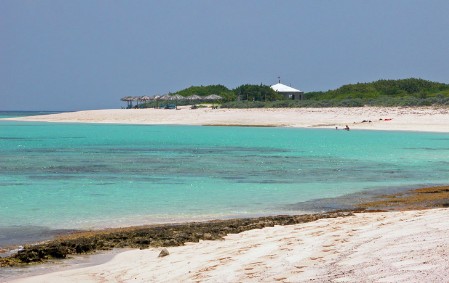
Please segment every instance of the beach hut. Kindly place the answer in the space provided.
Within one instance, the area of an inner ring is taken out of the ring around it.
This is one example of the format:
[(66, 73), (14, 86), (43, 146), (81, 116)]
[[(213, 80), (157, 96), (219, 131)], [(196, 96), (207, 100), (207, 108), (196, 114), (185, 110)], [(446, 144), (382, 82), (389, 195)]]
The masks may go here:
[(276, 84), (271, 86), (271, 90), (272, 89), (278, 93), (283, 95), (286, 99), (296, 100), (300, 100), (304, 99), (304, 92), (302, 91), (283, 84), (279, 82), (279, 83)]

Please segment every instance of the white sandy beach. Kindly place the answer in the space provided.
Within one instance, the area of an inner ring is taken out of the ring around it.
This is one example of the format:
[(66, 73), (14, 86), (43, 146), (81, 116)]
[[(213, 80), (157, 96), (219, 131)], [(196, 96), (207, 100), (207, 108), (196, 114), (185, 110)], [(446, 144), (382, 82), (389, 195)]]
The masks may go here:
[[(344, 218), (324, 219), (309, 223), (289, 226), (279, 226), (230, 235), (223, 241), (204, 241), (179, 247), (168, 248), (170, 255), (162, 258), (157, 257), (161, 249), (133, 250), (120, 253), (106, 263), (93, 266), (49, 273), (33, 277), (23, 278), (13, 282), (206, 282), (443, 282), (449, 279), (449, 221), (449, 209), (432, 209), (419, 211), (367, 213)], [(199, 109), (193, 110), (183, 107), (179, 110), (142, 109), (138, 110), (97, 110), (18, 118), (12, 120), (58, 122), (203, 125), (242, 125), (320, 128), (341, 128), (347, 125), (352, 129), (424, 131), (437, 132), (449, 132), (449, 108), (377, 108), (373, 107), (353, 108), (249, 109)]]
[(289, 226), (277, 226), (230, 235), (223, 241), (202, 241), (198, 243), (190, 243), (184, 246), (168, 248), (170, 254), (165, 257), (157, 257), (161, 249), (133, 250), (120, 253), (111, 260), (103, 264), (82, 268), (78, 268), (21, 279), (12, 282), (199, 282), (439, 282), (447, 282), (449, 275), (449, 236), (447, 238), (449, 209), (434, 209), (430, 210), (378, 213), (364, 213), (344, 218), (324, 219), (308, 223)]
[(348, 108), (297, 108), (275, 109), (221, 109), (201, 108), (193, 110), (186, 106), (174, 110), (152, 109), (121, 109), (84, 111), (18, 118), (12, 120), (33, 121), (61, 122), (102, 123), (132, 124), (203, 125), (244, 125), (290, 127), (317, 128), (343, 128), (346, 124), (352, 129), (385, 130), (425, 131), (434, 132), (449, 132), (449, 108), (415, 107), (408, 108), (402, 107), (370, 107)]

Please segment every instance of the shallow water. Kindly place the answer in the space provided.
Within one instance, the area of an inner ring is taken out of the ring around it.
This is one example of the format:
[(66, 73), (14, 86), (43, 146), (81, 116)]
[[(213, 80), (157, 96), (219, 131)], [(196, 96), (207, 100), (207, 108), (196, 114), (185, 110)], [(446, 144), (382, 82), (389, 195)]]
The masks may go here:
[(61, 111), (0, 111), (0, 118), (13, 118), (29, 116), (41, 115), (52, 114), (61, 113)]
[(28, 230), (80, 229), (113, 226), (129, 226), (135, 224), (273, 214), (301, 213), (305, 208), (295, 204), (321, 198), (331, 198), (366, 190), (444, 184), (449, 183), (449, 134), (430, 133), (366, 131), (341, 131), (321, 129), (175, 126), (160, 126), (40, 123), (0, 121), (0, 246), (23, 241), (18, 234), (26, 238)]

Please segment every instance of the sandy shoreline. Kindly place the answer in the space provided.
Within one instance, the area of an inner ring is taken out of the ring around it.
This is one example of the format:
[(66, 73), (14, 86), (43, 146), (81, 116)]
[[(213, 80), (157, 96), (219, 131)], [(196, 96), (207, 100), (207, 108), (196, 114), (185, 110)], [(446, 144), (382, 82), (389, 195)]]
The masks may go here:
[[(161, 248), (138, 249), (119, 253), (107, 262), (87, 267), (76, 266), (68, 270), (53, 272), (33, 277), (22, 278), (12, 282), (177, 282), (376, 282), (442, 282), (449, 278), (449, 240), (447, 236), (449, 209), (439, 209), (370, 213), (358, 213), (354, 216), (319, 220), (314, 222), (253, 230), (226, 236), (224, 241), (204, 241), (168, 248), (170, 255), (162, 258), (157, 257)], [(9, 119), (8, 120), (55, 122), (134, 124), (155, 125), (159, 124), (176, 125), (243, 125), (312, 128), (341, 128), (347, 124), (352, 129), (421, 131), (449, 133), (449, 108), (377, 108), (373, 107), (353, 108), (249, 109), (201, 109), (191, 110), (185, 107), (180, 110), (143, 109), (139, 110), (102, 110), (84, 111)]]
[[(294, 220), (288, 216), (276, 216), (272, 218), (245, 220), (240, 224), (260, 227), (240, 230), (238, 220), (233, 220), (222, 227), (235, 227), (242, 232), (226, 232), (223, 239), (212, 241), (203, 239), (198, 242), (187, 241), (184, 245), (168, 247), (169, 255), (160, 258), (161, 247), (125, 250), (115, 250), (81, 259), (63, 261), (56, 265), (49, 263), (26, 270), (24, 274), (0, 277), (6, 282), (201, 282), (442, 282), (449, 277), (449, 239), (447, 235), (449, 210), (448, 205), (449, 186), (438, 186), (379, 196), (361, 204), (358, 208), (371, 210), (386, 209), (390, 211), (357, 213), (345, 212), (322, 214), (311, 216), (293, 216)], [(174, 227), (161, 226), (155, 230), (167, 240), (171, 237), (167, 230)], [(132, 234), (120, 234), (120, 238), (135, 234), (138, 238), (147, 237), (143, 230), (128, 230)], [(219, 226), (210, 222), (200, 226), (216, 231)], [(280, 225), (258, 225), (278, 219)], [(186, 235), (194, 233), (181, 229)], [(88, 235), (102, 235), (96, 233)]]
[(115, 256), (108, 262), (93, 266), (73, 269), (20, 279), (12, 282), (185, 282), (373, 282), (442, 282), (449, 277), (449, 238), (447, 238), (449, 209), (432, 209), (415, 211), (395, 212), (362, 213), (347, 217), (326, 219), (321, 219), (314, 222), (285, 226), (278, 226), (245, 232), (226, 236), (224, 241), (202, 241), (168, 249), (170, 253), (167, 257), (158, 257), (161, 248), (125, 251)]
[(192, 110), (185, 106), (177, 110), (149, 109), (116, 109), (83, 111), (16, 118), (11, 118), (6, 120), (27, 121), (58, 122), (91, 123), (137, 124), (158, 125), (228, 125), (243, 126), (247, 125), (262, 126), (316, 128), (341, 128), (348, 124), (351, 129), (382, 130), (394, 130), (438, 132), (449, 132), (449, 108), (415, 107), (369, 107), (347, 108), (297, 108), (275, 109), (221, 109), (201, 108)]

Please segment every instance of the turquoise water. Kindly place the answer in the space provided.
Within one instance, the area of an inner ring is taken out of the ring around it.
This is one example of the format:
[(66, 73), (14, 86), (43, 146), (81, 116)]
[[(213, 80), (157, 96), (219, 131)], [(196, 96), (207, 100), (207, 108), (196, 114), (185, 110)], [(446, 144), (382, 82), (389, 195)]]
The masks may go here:
[(350, 193), (392, 187), (449, 184), (449, 134), (430, 133), (366, 131), (342, 131), (319, 129), (228, 127), (115, 125), (37, 123), (0, 121), (0, 246), (3, 231), (40, 227), (50, 229), (92, 228), (110, 226), (127, 226), (135, 224), (223, 217), (303, 212), (294, 204), (325, 197), (335, 197)]
[(0, 111), (0, 118), (8, 118), (21, 117), (38, 115), (53, 114), (57, 113), (61, 113), (59, 110), (58, 112), (52, 111)]

